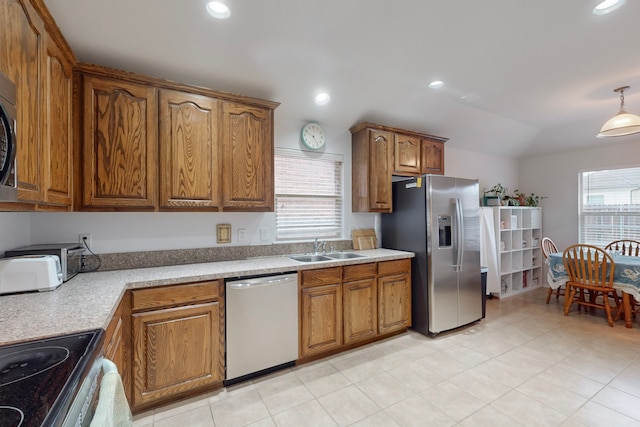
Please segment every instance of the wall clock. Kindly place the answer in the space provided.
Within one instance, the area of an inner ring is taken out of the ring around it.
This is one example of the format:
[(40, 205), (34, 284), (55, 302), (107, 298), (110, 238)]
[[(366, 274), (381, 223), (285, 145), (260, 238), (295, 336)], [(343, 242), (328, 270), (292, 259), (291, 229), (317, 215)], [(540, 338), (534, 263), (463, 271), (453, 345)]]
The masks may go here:
[(301, 141), (304, 146), (312, 150), (317, 150), (321, 148), (325, 145), (326, 139), (324, 131), (322, 127), (316, 123), (308, 123), (302, 127), (301, 132)]

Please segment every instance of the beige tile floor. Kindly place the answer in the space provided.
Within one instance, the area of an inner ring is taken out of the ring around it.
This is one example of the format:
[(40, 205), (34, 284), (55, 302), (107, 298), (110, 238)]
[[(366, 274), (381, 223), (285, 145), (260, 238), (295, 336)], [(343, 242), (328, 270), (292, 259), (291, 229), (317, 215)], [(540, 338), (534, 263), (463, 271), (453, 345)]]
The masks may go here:
[(544, 303), (546, 288), (502, 300), (488, 300), (486, 320), (433, 339), (411, 332), (312, 363), (285, 370), (254, 380), (134, 416), (134, 427), (321, 426), (565, 426), (640, 426), (640, 320), (630, 329), (625, 328), (622, 321), (609, 328), (603, 313), (587, 314), (573, 311), (565, 318), (559, 302)]

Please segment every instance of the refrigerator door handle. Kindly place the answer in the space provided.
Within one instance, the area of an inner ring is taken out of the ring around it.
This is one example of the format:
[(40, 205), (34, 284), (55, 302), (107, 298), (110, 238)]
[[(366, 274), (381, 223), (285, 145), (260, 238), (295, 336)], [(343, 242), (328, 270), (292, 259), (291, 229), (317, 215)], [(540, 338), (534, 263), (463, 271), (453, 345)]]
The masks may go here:
[(464, 223), (462, 206), (461, 201), (458, 197), (454, 199), (455, 206), (456, 228), (456, 242), (457, 250), (456, 263), (454, 267), (455, 271), (461, 271), (462, 269), (464, 253)]

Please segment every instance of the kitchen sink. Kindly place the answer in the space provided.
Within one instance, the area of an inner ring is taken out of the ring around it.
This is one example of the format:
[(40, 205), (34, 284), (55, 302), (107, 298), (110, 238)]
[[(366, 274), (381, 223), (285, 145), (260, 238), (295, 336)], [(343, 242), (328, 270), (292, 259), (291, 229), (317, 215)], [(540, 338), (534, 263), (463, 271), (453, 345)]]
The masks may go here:
[(287, 256), (290, 258), (296, 261), (303, 262), (308, 262), (329, 261), (334, 259), (336, 258), (331, 258), (327, 256), (321, 255), (317, 255), (313, 254), (315, 255), (293, 255)]
[(329, 253), (324, 256), (334, 259), (347, 259), (364, 257), (366, 256), (350, 252), (338, 252), (334, 253)]

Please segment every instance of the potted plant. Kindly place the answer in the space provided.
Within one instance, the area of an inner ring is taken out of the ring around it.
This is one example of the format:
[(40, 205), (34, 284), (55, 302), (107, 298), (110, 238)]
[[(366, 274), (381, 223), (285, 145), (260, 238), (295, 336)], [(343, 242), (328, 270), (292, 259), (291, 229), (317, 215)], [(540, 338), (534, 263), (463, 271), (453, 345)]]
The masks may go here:
[(507, 189), (499, 182), (490, 189), (484, 191), (484, 206), (500, 206), (501, 202), (504, 198)]
[(511, 198), (518, 200), (518, 205), (516, 206), (525, 206), (527, 203), (527, 197), (524, 193), (517, 189), (515, 190), (514, 191), (514, 196)]
[(526, 204), (529, 206), (536, 207), (538, 206), (540, 201), (548, 197), (543, 196), (540, 196), (533, 193), (531, 193), (526, 199)]

